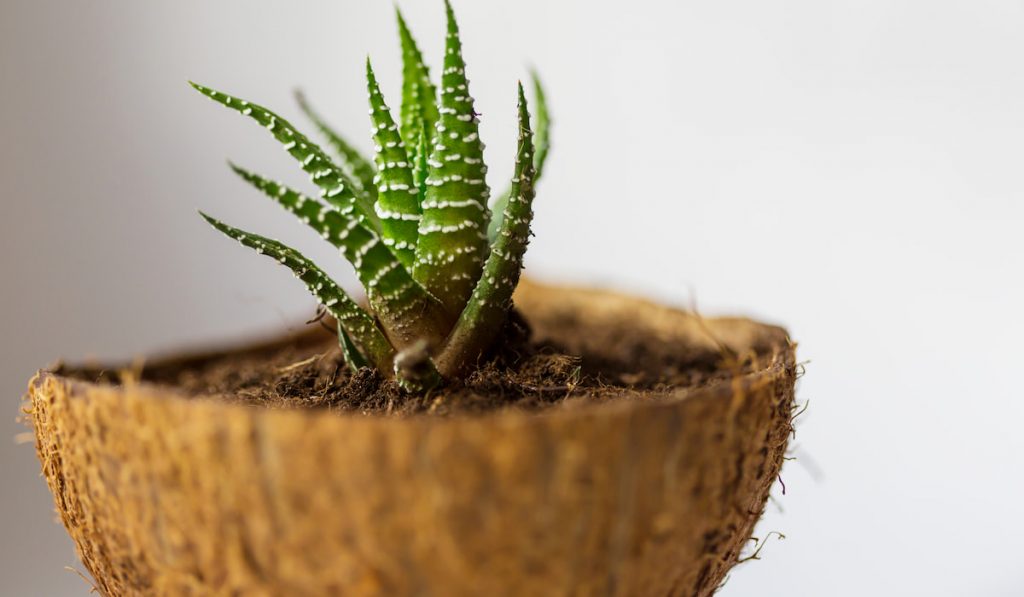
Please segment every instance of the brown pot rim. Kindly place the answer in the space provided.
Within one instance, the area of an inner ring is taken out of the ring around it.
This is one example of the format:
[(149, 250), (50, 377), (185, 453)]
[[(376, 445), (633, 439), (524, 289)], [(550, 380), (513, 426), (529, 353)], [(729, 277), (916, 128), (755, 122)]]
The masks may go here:
[(464, 419), (478, 422), (497, 421), (524, 421), (549, 418), (567, 420), (640, 411), (664, 409), (686, 400), (718, 400), (732, 395), (739, 383), (744, 390), (772, 379), (793, 360), (795, 347), (788, 352), (780, 352), (765, 366), (729, 379), (715, 380), (701, 385), (671, 390), (667, 392), (635, 390), (636, 394), (646, 396), (641, 399), (626, 397), (576, 404), (569, 408), (551, 407), (533, 410), (502, 409), (438, 416), (428, 413), (418, 413), (396, 416), (345, 411), (341, 412), (319, 408), (269, 408), (226, 401), (216, 395), (204, 394), (190, 394), (172, 386), (147, 382), (132, 382), (113, 385), (96, 383), (53, 372), (47, 369), (38, 371), (29, 384), (36, 388), (50, 380), (66, 385), (73, 399), (88, 399), (99, 394), (116, 393), (132, 399), (171, 401), (193, 406), (210, 405), (222, 410), (226, 413), (255, 411), (260, 417), (295, 416), (312, 418), (329, 417), (347, 419), (352, 424), (381, 425), (429, 425), (442, 426), (457, 425)]
[[(444, 595), (501, 594), (656, 594), (708, 596), (715, 591), (751, 535), (780, 469), (790, 433), (796, 372), (795, 346), (782, 329), (732, 317), (707, 321), (771, 336), (770, 350), (760, 350), (754, 371), (647, 399), (621, 399), (533, 411), (507, 409), (471, 415), (370, 416), (304, 409), (271, 409), (188, 395), (174, 388), (144, 383), (103, 385), (44, 370), (32, 378), (27, 405), (44, 471), (64, 523), (102, 591), (107, 594), (318, 593), (341, 587), (350, 595), (416, 594), (416, 586), (428, 586)], [(679, 317), (675, 310), (635, 298), (596, 291), (534, 287), (520, 297), (525, 303), (557, 293), (566, 299), (647, 309), (642, 318)], [(379, 560), (378, 553), (392, 554), (396, 561)], [(274, 527), (282, 519), (299, 526)]]
[[(174, 386), (145, 381), (113, 384), (95, 383), (59, 372), (65, 370), (75, 371), (80, 367), (61, 363), (39, 370), (29, 383), (34, 386), (51, 379), (66, 385), (74, 398), (88, 397), (95, 388), (125, 394), (145, 394), (148, 399), (180, 401), (190, 404), (216, 404), (226, 412), (256, 409), (262, 413), (292, 412), (309, 417), (327, 416), (369, 421), (389, 420), (399, 425), (431, 424), (436, 425), (450, 425), (461, 419), (482, 420), (534, 419), (551, 417), (568, 419), (591, 416), (597, 413), (612, 413), (665, 408), (686, 399), (713, 399), (731, 394), (740, 383), (745, 389), (778, 375), (779, 370), (793, 365), (797, 346), (783, 328), (744, 317), (725, 316), (701, 318), (710, 329), (720, 322), (737, 323), (759, 329), (775, 341), (771, 355), (759, 355), (756, 369), (743, 372), (726, 379), (716, 379), (699, 385), (648, 391), (635, 389), (634, 393), (651, 396), (645, 399), (620, 398), (576, 404), (571, 408), (546, 408), (528, 411), (501, 409), (439, 417), (428, 413), (417, 413), (399, 416), (330, 411), (326, 409), (285, 408), (262, 409), (258, 406), (229, 402), (209, 394), (190, 394)], [(154, 361), (159, 364), (175, 361), (192, 362), (245, 350), (260, 349), (296, 341), (311, 335), (308, 330), (288, 334), (228, 343), (220, 347), (178, 350), (158, 353)], [(581, 286), (551, 286), (523, 278), (517, 299), (525, 292), (533, 294), (555, 292), (581, 293), (592, 296), (620, 296), (617, 291)], [(621, 295), (647, 307), (681, 313), (679, 309), (647, 299), (625, 295)], [(127, 370), (130, 366), (113, 364), (100, 367), (107, 370)]]

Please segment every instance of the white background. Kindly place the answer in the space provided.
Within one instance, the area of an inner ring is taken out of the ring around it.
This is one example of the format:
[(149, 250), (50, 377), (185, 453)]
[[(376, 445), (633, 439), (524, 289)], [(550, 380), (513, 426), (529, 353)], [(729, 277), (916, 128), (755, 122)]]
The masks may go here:
[[(1019, 1), (821, 1), (618, 2), (527, 0), (457, 4), (494, 187), (512, 171), (516, 79), (535, 63), (547, 81), (555, 122), (553, 151), (540, 192), (527, 272), (541, 278), (609, 284), (684, 305), (696, 298), (704, 313), (747, 313), (788, 326), (809, 363), (798, 395), (811, 406), (800, 421), (795, 462), (788, 463), (759, 535), (778, 529), (788, 538), (768, 543), (761, 560), (736, 568), (722, 595), (1023, 595), (1024, 399), (1020, 392), (1024, 247), (1024, 9)], [(194, 212), (198, 206), (243, 227), (276, 235), (331, 263), (335, 253), (229, 174), (224, 158), (294, 183), (305, 179), (264, 131), (202, 98), (184, 83), (189, 77), (297, 116), (289, 91), (300, 84), (340, 128), (369, 148), (362, 68), (368, 51), (393, 105), (399, 88), (397, 43), (390, 2), (170, 2), (2, 0), (0, 12), (0, 385), (5, 406), (0, 411), (0, 593), (12, 595), (85, 595), (86, 584), (63, 566), (81, 567), (58, 524), (30, 445), (14, 444), (19, 396), (32, 372), (58, 356), (119, 358), (191, 344), (230, 341), (297, 325), (315, 305), (289, 275), (213, 233)], [(441, 2), (401, 2), (432, 63), (438, 65), (444, 29)], [(350, 271), (340, 264), (331, 270), (353, 287)]]

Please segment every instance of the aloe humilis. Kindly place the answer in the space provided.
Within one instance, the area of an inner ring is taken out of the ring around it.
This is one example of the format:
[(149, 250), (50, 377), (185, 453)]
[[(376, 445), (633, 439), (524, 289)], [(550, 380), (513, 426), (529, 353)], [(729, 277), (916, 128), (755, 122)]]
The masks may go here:
[(333, 157), (278, 115), (261, 106), (194, 83), (200, 93), (264, 126), (307, 171), (320, 194), (315, 198), (232, 164), (238, 176), (305, 222), (342, 253), (355, 270), (367, 294), (368, 312), (306, 257), (277, 241), (234, 228), (202, 213), (217, 230), (290, 268), (338, 323), (339, 344), (349, 367), (371, 366), (391, 376), (407, 391), (423, 391), (469, 372), (496, 339), (510, 311), (530, 233), (534, 187), (547, 154), (549, 121), (544, 94), (536, 75), (532, 76), (538, 109), (536, 143), (522, 83), (518, 88), (518, 144), (512, 183), (491, 205), (478, 118), (468, 87), (458, 27), (450, 4), (446, 0), (447, 34), (440, 86), (434, 86), (422, 54), (401, 14), (397, 13), (403, 63), (402, 105), (397, 123), (386, 102), (368, 58), (366, 68), (375, 156), (367, 160), (299, 96), (300, 107), (330, 144)]

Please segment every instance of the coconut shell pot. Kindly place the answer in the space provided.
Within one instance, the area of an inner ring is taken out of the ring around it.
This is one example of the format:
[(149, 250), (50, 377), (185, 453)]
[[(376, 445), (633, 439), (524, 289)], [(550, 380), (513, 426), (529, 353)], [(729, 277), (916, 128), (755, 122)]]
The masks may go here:
[[(716, 590), (748, 541), (779, 471), (790, 432), (795, 380), (794, 347), (782, 329), (741, 318), (709, 319), (610, 292), (542, 286), (523, 282), (515, 303), (531, 328), (534, 340), (579, 356), (587, 376), (614, 370), (616, 378), (586, 391), (569, 388), (546, 404), (465, 412), (445, 411), (445, 389), (430, 398), (436, 406), (416, 414), (364, 414), (327, 408), (269, 408), (175, 386), (163, 372), (174, 369), (180, 378), (211, 363), (256, 358), (286, 348), (301, 356), (327, 351), (334, 340), (318, 329), (274, 343), (222, 353), (182, 357), (148, 365), (139, 378), (111, 381), (94, 370), (63, 367), (39, 373), (30, 384), (26, 409), (35, 432), (38, 455), (58, 511), (99, 591), (107, 595), (709, 595)], [(668, 372), (681, 383), (646, 385), (635, 382)]]

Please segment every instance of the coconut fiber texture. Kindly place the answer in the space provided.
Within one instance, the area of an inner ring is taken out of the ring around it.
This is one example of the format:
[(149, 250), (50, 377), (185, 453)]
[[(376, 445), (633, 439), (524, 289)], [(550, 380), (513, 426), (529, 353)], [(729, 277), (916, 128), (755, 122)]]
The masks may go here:
[(721, 356), (723, 367), (735, 366), (735, 372), (686, 387), (623, 393), (621, 398), (591, 402), (576, 400), (532, 410), (504, 408), (481, 414), (372, 416), (318, 409), (271, 409), (183, 393), (180, 389), (148, 383), (94, 384), (65, 373), (41, 372), (31, 381), (26, 410), (36, 435), (38, 454), (58, 511), (99, 591), (107, 595), (658, 595), (711, 595), (749, 539), (780, 469), (790, 432), (795, 380), (794, 347), (783, 330), (742, 319), (701, 319), (689, 314), (618, 294), (524, 284), (515, 301), (535, 333), (589, 359), (659, 361), (697, 349)]

